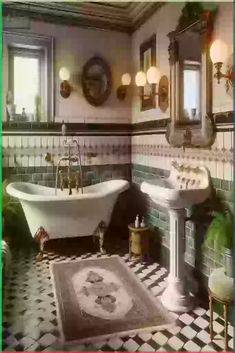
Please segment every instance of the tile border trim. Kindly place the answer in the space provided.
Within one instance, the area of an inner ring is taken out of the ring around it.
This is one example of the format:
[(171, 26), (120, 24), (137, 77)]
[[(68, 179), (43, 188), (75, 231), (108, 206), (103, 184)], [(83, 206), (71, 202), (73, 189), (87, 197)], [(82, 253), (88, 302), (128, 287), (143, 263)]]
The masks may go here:
[[(145, 134), (164, 134), (167, 126), (170, 120), (169, 118), (163, 118), (163, 119), (140, 122), (131, 124), (129, 123), (67, 123), (67, 134), (73, 135), (96, 136), (119, 136), (117, 135), (126, 136)], [(52, 136), (61, 135), (61, 123), (14, 123), (2, 122), (2, 135), (47, 135)], [(216, 131), (234, 131), (234, 111), (226, 111), (228, 112), (214, 113), (213, 116), (216, 126)]]

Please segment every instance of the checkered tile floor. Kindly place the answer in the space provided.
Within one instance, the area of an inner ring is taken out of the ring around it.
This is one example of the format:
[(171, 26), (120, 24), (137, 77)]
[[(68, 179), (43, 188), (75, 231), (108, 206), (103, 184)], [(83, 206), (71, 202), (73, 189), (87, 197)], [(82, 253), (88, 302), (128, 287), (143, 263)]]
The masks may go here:
[[(47, 252), (41, 264), (35, 261), (35, 250), (32, 248), (27, 250), (14, 250), (12, 256), (13, 260), (11, 273), (4, 290), (3, 307), (3, 351), (103, 351), (139, 351), (143, 352), (160, 351), (224, 351), (223, 332), (223, 320), (214, 312), (214, 318), (215, 342), (211, 344), (209, 334), (209, 312), (201, 307), (196, 307), (193, 311), (179, 315), (173, 314), (177, 318), (175, 328), (152, 333), (144, 333), (123, 338), (114, 338), (94, 344), (67, 346), (59, 344), (59, 332), (57, 323), (57, 315), (49, 266), (52, 261), (74, 260), (101, 257), (99, 253), (88, 253), (81, 255), (70, 255), (62, 256), (53, 251)], [(167, 271), (156, 263), (144, 265), (135, 260), (129, 260), (128, 254), (121, 254), (128, 265), (156, 297), (161, 293), (166, 284)], [(233, 328), (230, 324), (228, 328), (229, 338), (229, 349), (233, 351)]]

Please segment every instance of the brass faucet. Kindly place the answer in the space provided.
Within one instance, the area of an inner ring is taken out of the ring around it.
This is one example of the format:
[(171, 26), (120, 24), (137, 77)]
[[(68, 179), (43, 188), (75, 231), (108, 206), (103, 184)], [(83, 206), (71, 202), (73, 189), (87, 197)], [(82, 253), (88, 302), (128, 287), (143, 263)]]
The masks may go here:
[(64, 187), (64, 178), (62, 170), (59, 171), (60, 181), (60, 190), (63, 191)]
[[(76, 176), (76, 188), (77, 192), (81, 187), (81, 193), (83, 193), (83, 178), (82, 173), (81, 156), (79, 142), (76, 140), (67, 140), (67, 138), (64, 142), (64, 146), (68, 148), (68, 154), (65, 155), (60, 158), (59, 159), (57, 163), (56, 172), (55, 190), (55, 194), (57, 194), (58, 176), (59, 178), (60, 189), (63, 190), (64, 188), (64, 183), (65, 179), (63, 176), (62, 170), (59, 170), (60, 164), (63, 161), (68, 161), (67, 177), (66, 180), (68, 183), (69, 195), (72, 195), (72, 187), (73, 179), (71, 174), (72, 163), (77, 162), (78, 168), (79, 166), (79, 171)], [(77, 154), (71, 155), (71, 148), (73, 147), (77, 147)]]
[(78, 192), (79, 191), (80, 181), (80, 174), (77, 170), (76, 174), (75, 179), (76, 177), (76, 191)]
[(68, 181), (69, 195), (72, 195), (72, 181), (70, 172), (70, 168), (68, 168)]
[(174, 162), (173, 160), (172, 165), (178, 172), (180, 172), (184, 171), (184, 166), (179, 164), (175, 161)]

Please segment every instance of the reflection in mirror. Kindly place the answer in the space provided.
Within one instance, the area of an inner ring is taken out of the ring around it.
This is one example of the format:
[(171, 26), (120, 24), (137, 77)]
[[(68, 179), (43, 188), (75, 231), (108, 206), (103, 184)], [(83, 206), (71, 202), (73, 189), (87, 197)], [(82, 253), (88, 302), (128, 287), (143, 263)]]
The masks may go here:
[(184, 99), (183, 104), (183, 118), (190, 121), (199, 120), (201, 119), (200, 98), (200, 62), (186, 61), (185, 60), (183, 68), (183, 95)]
[(200, 121), (201, 116), (200, 115), (201, 110), (200, 106), (201, 84), (200, 75), (201, 77), (201, 64), (202, 44), (202, 40), (200, 32), (200, 27), (199, 23), (195, 23), (197, 24), (191, 26), (178, 36), (180, 63), (180, 70), (182, 74), (181, 76), (182, 80), (181, 85), (181, 107), (180, 111), (179, 120), (186, 122), (189, 121), (193, 122)]

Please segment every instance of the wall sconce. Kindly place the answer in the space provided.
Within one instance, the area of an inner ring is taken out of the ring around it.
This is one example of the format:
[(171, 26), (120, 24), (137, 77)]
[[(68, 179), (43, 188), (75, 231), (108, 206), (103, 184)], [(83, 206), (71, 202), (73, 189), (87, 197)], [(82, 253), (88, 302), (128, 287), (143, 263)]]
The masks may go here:
[(131, 75), (128, 73), (124, 73), (121, 78), (122, 85), (118, 87), (117, 92), (117, 96), (120, 101), (121, 99), (121, 101), (125, 99), (127, 94), (127, 87), (130, 85), (131, 81)]
[(210, 48), (210, 54), (211, 60), (215, 67), (216, 71), (215, 75), (213, 76), (217, 79), (218, 85), (219, 83), (222, 78), (226, 79), (226, 90), (227, 92), (229, 88), (229, 84), (232, 85), (233, 77), (233, 69), (234, 68), (230, 67), (229, 68), (225, 74), (221, 72), (222, 66), (225, 61), (226, 61), (228, 53), (228, 49), (226, 44), (222, 41), (218, 39), (217, 38), (212, 44)]
[[(166, 80), (160, 80), (161, 76), (160, 72), (158, 68), (154, 66), (151, 66), (148, 70), (146, 75), (143, 71), (138, 71), (136, 74), (135, 79), (135, 83), (138, 88), (139, 86), (139, 95), (141, 98), (145, 97), (152, 98), (152, 99), (157, 95), (164, 101), (168, 99), (168, 83), (166, 86)], [(124, 100), (126, 96), (128, 87), (131, 83), (131, 77), (129, 73), (124, 73), (126, 74), (123, 74), (121, 79), (122, 85), (118, 87), (117, 92), (117, 96), (119, 100)], [(143, 89), (147, 82), (150, 86), (150, 92), (149, 94), (145, 94)], [(158, 86), (158, 92), (155, 92), (155, 88), (157, 84)], [(161, 83), (164, 81), (164, 84)]]
[(72, 88), (68, 81), (69, 81), (70, 77), (70, 73), (68, 69), (66, 67), (62, 67), (59, 72), (59, 76), (62, 81), (60, 85), (60, 93), (63, 98), (68, 98), (70, 96)]

